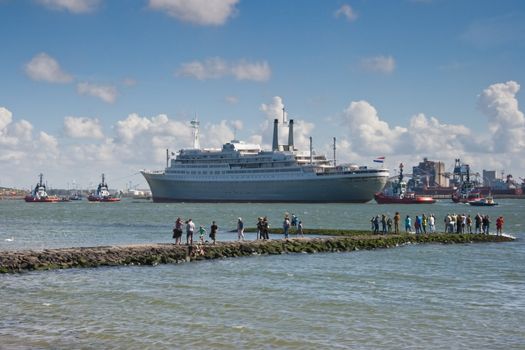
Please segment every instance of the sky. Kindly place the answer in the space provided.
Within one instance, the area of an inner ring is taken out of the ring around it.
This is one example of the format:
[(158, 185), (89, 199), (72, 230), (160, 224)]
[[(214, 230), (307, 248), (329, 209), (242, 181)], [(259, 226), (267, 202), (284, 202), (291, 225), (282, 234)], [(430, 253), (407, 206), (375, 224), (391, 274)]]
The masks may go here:
[[(111, 188), (148, 188), (139, 169), (163, 170), (166, 164), (166, 148), (173, 152), (192, 146), (191, 120), (197, 115), (200, 125), (200, 146), (214, 149), (235, 138), (270, 148), (273, 118), (281, 118), (284, 107), (287, 119), (295, 119), (295, 146), (307, 151), (311, 135), (315, 151), (332, 157), (332, 143), (335, 136), (338, 162), (373, 166), (375, 157), (385, 156), (385, 166), (393, 171), (401, 161), (410, 168), (425, 158), (443, 161), (450, 172), (456, 158), (470, 164), (473, 171), (492, 170), (525, 178), (525, 118), (523, 112), (525, 70), (525, 2), (518, 0), (391, 0), (316, 0), (250, 0), (0, 0), (0, 186), (30, 189), (42, 173), (49, 186), (56, 188), (94, 188), (103, 172)], [(286, 139), (286, 125), (280, 127), (282, 144)]]

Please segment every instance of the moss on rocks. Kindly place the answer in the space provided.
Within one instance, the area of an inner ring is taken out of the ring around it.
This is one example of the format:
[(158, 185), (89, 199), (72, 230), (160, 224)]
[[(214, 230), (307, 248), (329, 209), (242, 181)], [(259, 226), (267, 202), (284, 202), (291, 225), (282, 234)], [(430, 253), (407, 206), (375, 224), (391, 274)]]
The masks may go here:
[(93, 247), (48, 249), (41, 251), (0, 251), (0, 273), (14, 273), (35, 270), (42, 270), (124, 265), (151, 265), (186, 262), (187, 261), (226, 258), (256, 255), (269, 255), (293, 253), (344, 252), (394, 247), (412, 243), (425, 243), (460, 244), (482, 242), (509, 242), (512, 238), (501, 236), (474, 234), (429, 234), (415, 235), (411, 234), (389, 235), (372, 235), (363, 231), (341, 230), (321, 230), (325, 232), (339, 232), (338, 236), (322, 238), (311, 238), (282, 240), (231, 242), (219, 242), (215, 244), (184, 246), (169, 244), (160, 244), (107, 247)]

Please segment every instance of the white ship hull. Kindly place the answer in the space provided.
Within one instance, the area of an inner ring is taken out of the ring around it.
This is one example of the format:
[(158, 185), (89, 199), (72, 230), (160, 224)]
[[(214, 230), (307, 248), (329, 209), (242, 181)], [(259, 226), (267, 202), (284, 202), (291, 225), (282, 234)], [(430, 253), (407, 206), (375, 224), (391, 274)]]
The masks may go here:
[(255, 179), (251, 180), (243, 179), (234, 180), (220, 179), (203, 179), (177, 178), (164, 173), (142, 172), (150, 186), (154, 202), (278, 202), (357, 203), (367, 202), (373, 199), (374, 194), (383, 188), (388, 178), (388, 172), (379, 170), (365, 173), (324, 176), (312, 175), (301, 178), (277, 179)]

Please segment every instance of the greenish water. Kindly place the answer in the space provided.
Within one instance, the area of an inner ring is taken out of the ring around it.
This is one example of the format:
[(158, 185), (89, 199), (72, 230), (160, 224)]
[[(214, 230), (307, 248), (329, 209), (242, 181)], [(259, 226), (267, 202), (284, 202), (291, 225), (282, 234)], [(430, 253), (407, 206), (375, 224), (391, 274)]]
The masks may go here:
[[(488, 213), (493, 219), (502, 214), (506, 219), (505, 231), (519, 237), (515, 242), (498, 244), (434, 245), (411, 245), (385, 250), (330, 254), (262, 256), (150, 267), (120, 267), (39, 272), (0, 276), (0, 349), (261, 349), (379, 349), (525, 349), (524, 325), (525, 321), (525, 248), (522, 222), (525, 205), (524, 200), (501, 200), (498, 207), (480, 209), (444, 201), (434, 205), (414, 206), (381, 206), (373, 203), (357, 205), (223, 204), (156, 204), (148, 202), (28, 204), (21, 202), (0, 202), (0, 250), (161, 242), (171, 242), (171, 228), (176, 217), (192, 217), (195, 222), (209, 227), (212, 219), (218, 221), (220, 239), (234, 239), (233, 229), (238, 217), (243, 217), (247, 226), (254, 226), (257, 216), (268, 216), (273, 227), (279, 227), (285, 212), (298, 215), (306, 227), (327, 228), (369, 228), (369, 218), (375, 214), (400, 212), (403, 216), (434, 212), (439, 228), (446, 213)], [(255, 234), (246, 234), (252, 240)]]

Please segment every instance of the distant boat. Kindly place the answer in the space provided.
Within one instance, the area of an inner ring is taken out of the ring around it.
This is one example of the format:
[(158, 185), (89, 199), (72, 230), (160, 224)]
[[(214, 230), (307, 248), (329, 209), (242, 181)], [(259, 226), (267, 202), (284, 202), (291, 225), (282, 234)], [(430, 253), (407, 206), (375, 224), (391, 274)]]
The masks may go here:
[(59, 202), (63, 200), (56, 196), (51, 196), (47, 194), (45, 185), (43, 182), (43, 174), (39, 174), (39, 181), (34, 188), (31, 193), (24, 198), (26, 202), (31, 203), (50, 203)]
[(474, 201), (479, 200), (483, 197), (481, 193), (480, 189), (476, 188), (474, 184), (470, 179), (470, 168), (468, 164), (461, 164), (459, 159), (456, 159), (455, 174), (459, 174), (461, 177), (461, 182), (459, 186), (456, 191), (452, 194), (451, 198), (453, 202), (458, 203), (469, 203), (470, 201)]
[(486, 197), (484, 198), (479, 198), (474, 200), (468, 201), (468, 204), (472, 206), (493, 206), (498, 205), (498, 203), (494, 201), (492, 197)]
[(102, 175), (102, 180), (100, 184), (99, 184), (95, 193), (91, 193), (88, 197), (88, 201), (93, 202), (116, 202), (120, 201), (120, 197), (114, 196), (109, 192), (107, 184), (105, 182), (105, 177), (103, 173)]
[(412, 192), (408, 192), (406, 183), (403, 179), (403, 166), (402, 162), (399, 166), (399, 173), (398, 180), (385, 188), (382, 192), (379, 192), (374, 195), (374, 198), (378, 204), (431, 204), (436, 202), (436, 200), (429, 196), (417, 196)]
[(83, 198), (83, 197), (80, 193), (76, 192), (75, 192), (71, 194), (70, 194), (68, 198), (69, 200), (74, 201), (82, 200)]

